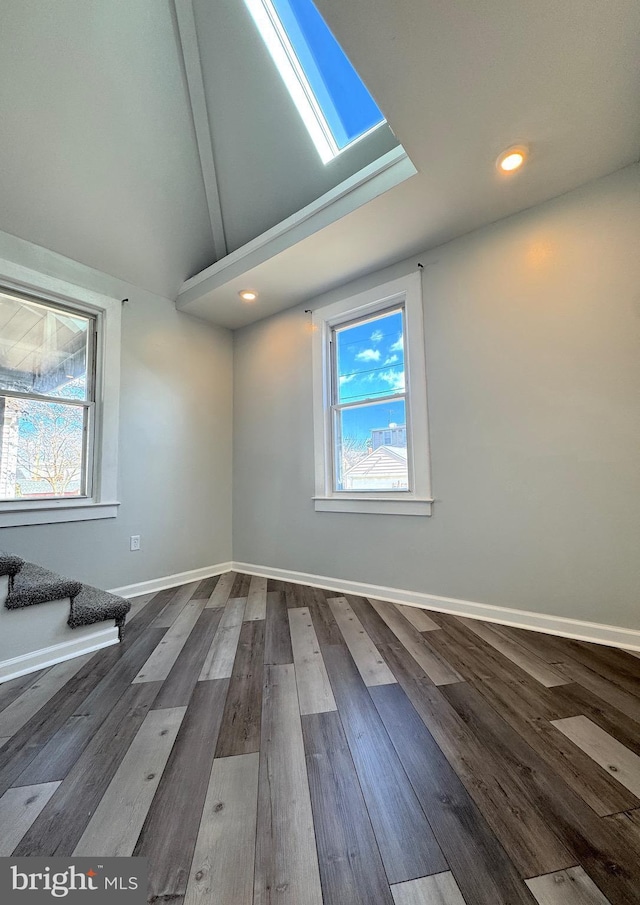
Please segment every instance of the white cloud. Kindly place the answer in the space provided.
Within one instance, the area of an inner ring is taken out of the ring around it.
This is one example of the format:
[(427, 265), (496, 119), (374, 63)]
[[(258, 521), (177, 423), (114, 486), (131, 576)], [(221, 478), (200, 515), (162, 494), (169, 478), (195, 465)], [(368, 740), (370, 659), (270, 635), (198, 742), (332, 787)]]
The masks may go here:
[(379, 343), (382, 339), (384, 335), (380, 329), (376, 329), (372, 334), (370, 338), (372, 343)]
[(398, 391), (403, 391), (405, 386), (404, 375), (404, 370), (397, 370), (389, 369), (391, 370), (381, 372), (376, 376), (381, 380), (389, 385), (390, 389)]
[(397, 355), (393, 354), (393, 355), (388, 356), (384, 362), (384, 365), (390, 365), (395, 363), (399, 360)]
[(390, 351), (394, 352), (403, 350), (403, 336), (401, 333), (396, 342), (393, 343), (390, 347)]
[(360, 352), (356, 354), (355, 359), (361, 361), (379, 361), (381, 356), (379, 350), (365, 349)]
[(340, 385), (343, 385), (351, 382), (356, 376), (356, 374), (351, 373), (353, 374), (344, 375), (340, 376), (339, 381)]

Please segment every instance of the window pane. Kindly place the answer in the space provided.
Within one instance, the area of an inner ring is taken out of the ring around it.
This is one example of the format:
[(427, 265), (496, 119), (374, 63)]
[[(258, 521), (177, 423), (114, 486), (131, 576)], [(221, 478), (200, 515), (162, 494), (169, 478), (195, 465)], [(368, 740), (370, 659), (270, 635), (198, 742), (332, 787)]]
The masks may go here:
[(311, 0), (273, 0), (273, 4), (337, 145), (341, 149), (376, 125), (384, 121), (383, 115)]
[(338, 329), (335, 333), (336, 340), (337, 402), (344, 403), (380, 398), (405, 391), (403, 327), (403, 309), (397, 309), (378, 317)]
[(83, 469), (86, 408), (80, 406), (39, 402), (33, 400), (0, 396), (0, 499), (31, 499), (47, 497), (71, 497), (83, 495), (84, 483)]
[(92, 319), (0, 292), (0, 389), (58, 397), (84, 400), (88, 398), (87, 366), (89, 342), (92, 331)]
[(406, 417), (404, 399), (337, 410), (334, 416), (336, 491), (409, 491), (408, 475)]

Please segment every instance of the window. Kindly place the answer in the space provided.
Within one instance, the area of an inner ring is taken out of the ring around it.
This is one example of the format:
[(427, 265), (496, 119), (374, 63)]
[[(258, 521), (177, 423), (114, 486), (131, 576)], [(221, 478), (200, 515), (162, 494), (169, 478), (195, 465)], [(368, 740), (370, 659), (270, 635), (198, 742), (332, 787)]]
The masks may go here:
[(348, 146), (385, 122), (383, 115), (311, 0), (244, 0), (299, 113), (324, 163), (328, 163)]
[(3, 292), (0, 299), (0, 500), (84, 497), (91, 493), (90, 444), (94, 430), (96, 317)]
[[(0, 527), (106, 517), (117, 515), (116, 488), (120, 302), (85, 293), (92, 301), (79, 301), (80, 289), (64, 297), (6, 287), (0, 290)], [(42, 276), (43, 285), (53, 281)]]
[[(409, 490), (407, 443), (393, 445), (398, 424), (406, 425), (406, 400), (404, 359), (404, 303), (369, 316), (333, 326), (330, 337), (332, 366), (331, 395), (333, 455), (333, 488), (334, 492)], [(390, 429), (378, 427), (386, 423)]]
[(411, 275), (315, 311), (313, 316), (314, 420), (316, 467), (316, 511), (373, 512), (396, 514), (430, 515), (431, 501), (426, 396), (426, 379), (420, 274)]

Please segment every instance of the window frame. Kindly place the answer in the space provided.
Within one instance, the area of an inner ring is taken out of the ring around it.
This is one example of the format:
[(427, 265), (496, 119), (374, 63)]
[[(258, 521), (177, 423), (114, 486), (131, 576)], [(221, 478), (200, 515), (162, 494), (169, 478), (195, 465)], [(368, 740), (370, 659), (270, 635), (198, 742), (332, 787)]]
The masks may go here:
[[(0, 388), (0, 397), (7, 399), (20, 399), (57, 405), (65, 405), (83, 410), (83, 430), (81, 476), (81, 492), (73, 497), (50, 496), (37, 499), (57, 501), (63, 499), (72, 500), (84, 500), (92, 498), (94, 479), (94, 466), (95, 405), (97, 366), (97, 343), (98, 331), (96, 315), (60, 304), (55, 304), (48, 300), (29, 294), (8, 289), (0, 284), (0, 292), (8, 297), (67, 315), (82, 315), (87, 321), (86, 398), (81, 400), (70, 397), (56, 397), (41, 393)], [(30, 497), (18, 498), (9, 499), (0, 498), (0, 503), (17, 503), (33, 501)]]
[[(330, 414), (332, 435), (331, 440), (332, 464), (331, 487), (332, 493), (341, 497), (350, 492), (360, 495), (375, 492), (382, 494), (386, 497), (395, 491), (389, 490), (372, 491), (368, 490), (351, 490), (337, 489), (338, 479), (338, 453), (336, 429), (337, 412), (402, 399), (405, 405), (405, 426), (407, 442), (407, 468), (408, 490), (396, 491), (404, 497), (412, 491), (411, 444), (411, 433), (410, 414), (408, 402), (409, 396), (408, 377), (405, 363), (407, 359), (406, 348), (406, 308), (404, 299), (400, 302), (394, 302), (378, 311), (333, 323), (329, 329), (330, 356)], [(340, 387), (338, 369), (337, 331), (372, 322), (379, 317), (402, 310), (404, 391), (400, 392), (389, 391), (385, 396), (362, 399), (355, 402), (340, 402)], [(392, 428), (383, 431), (384, 436), (383, 445), (390, 445), (392, 441)], [(386, 441), (387, 434), (390, 439)]]
[(0, 261), (0, 286), (6, 291), (61, 310), (92, 317), (95, 323), (93, 421), (87, 444), (87, 495), (76, 497), (0, 500), (0, 528), (117, 517), (119, 504), (117, 496), (121, 318), (121, 301), (6, 261)]
[[(433, 508), (429, 446), (425, 347), (421, 277), (419, 273), (412, 273), (314, 310), (312, 314), (312, 350), (315, 480), (314, 506), (316, 511), (430, 516)], [(405, 405), (407, 429), (407, 454), (409, 491), (335, 491), (334, 486), (334, 446), (332, 405), (333, 365), (330, 341), (335, 327), (402, 305), (404, 309), (405, 382)]]
[(277, 11), (270, 0), (245, 0), (246, 5), (300, 116), (314, 144), (323, 164), (328, 164), (354, 145), (364, 139), (386, 123), (385, 118), (340, 148), (298, 56)]

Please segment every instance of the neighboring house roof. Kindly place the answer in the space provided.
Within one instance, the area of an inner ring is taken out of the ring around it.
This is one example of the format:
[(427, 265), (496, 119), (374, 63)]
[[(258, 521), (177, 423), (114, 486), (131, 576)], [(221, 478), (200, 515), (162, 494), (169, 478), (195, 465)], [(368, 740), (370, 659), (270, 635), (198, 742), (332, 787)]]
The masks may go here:
[(15, 482), (23, 496), (40, 495), (52, 495), (52, 486), (45, 480), (25, 479), (18, 477)]
[[(49, 496), (53, 495), (53, 490), (51, 485), (48, 481), (41, 479), (35, 479), (25, 474), (24, 470), (19, 467), (16, 475), (15, 484), (20, 490), (20, 495), (25, 497), (30, 496)], [(70, 482), (65, 496), (73, 496), (77, 495), (79, 488), (79, 477)]]
[(343, 478), (384, 476), (406, 478), (407, 462), (407, 449), (403, 447), (380, 446), (345, 472)]
[(46, 481), (42, 479), (35, 479), (28, 473), (24, 467), (18, 465), (16, 468), (14, 484), (20, 488), (20, 494), (26, 496), (37, 495), (52, 494), (52, 489), (50, 484)]

